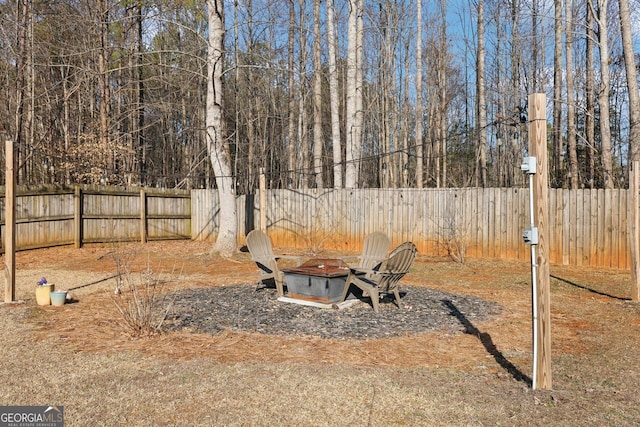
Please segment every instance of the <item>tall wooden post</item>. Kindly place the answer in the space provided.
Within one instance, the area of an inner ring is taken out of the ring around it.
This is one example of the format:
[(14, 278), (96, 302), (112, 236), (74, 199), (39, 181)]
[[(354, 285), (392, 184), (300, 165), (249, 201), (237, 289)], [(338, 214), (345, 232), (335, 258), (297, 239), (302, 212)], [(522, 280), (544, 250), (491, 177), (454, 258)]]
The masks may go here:
[(148, 239), (147, 216), (147, 195), (145, 190), (141, 188), (140, 193), (140, 240), (142, 244), (146, 243)]
[(548, 191), (548, 163), (547, 140), (546, 95), (542, 93), (528, 95), (529, 130), (529, 150), (530, 156), (536, 157), (536, 173), (533, 177), (533, 183), (534, 205), (538, 231), (538, 240), (536, 261), (537, 271), (535, 287), (537, 316), (534, 320), (537, 326), (537, 349), (534, 362), (536, 365), (534, 382), (538, 388), (551, 389), (552, 385), (551, 364), (550, 280), (549, 263), (549, 237), (548, 226), (549, 222)]
[(4, 268), (5, 282), (4, 302), (9, 303), (15, 301), (15, 245), (16, 241), (15, 234), (15, 194), (16, 186), (15, 179), (14, 156), (13, 141), (6, 141), (6, 146), (5, 153), (6, 157), (5, 202), (5, 264)]
[(266, 233), (266, 179), (263, 168), (260, 168), (259, 180), (260, 202), (260, 230)]
[(82, 214), (83, 202), (82, 189), (77, 184), (74, 189), (74, 247), (78, 249), (82, 247), (82, 243), (83, 229), (82, 230), (83, 223)]
[(640, 301), (640, 210), (640, 201), (639, 197), (640, 185), (640, 161), (634, 160), (631, 165), (629, 184), (629, 211), (630, 215), (629, 226), (629, 238), (631, 262), (631, 270), (632, 288), (631, 297), (634, 302)]

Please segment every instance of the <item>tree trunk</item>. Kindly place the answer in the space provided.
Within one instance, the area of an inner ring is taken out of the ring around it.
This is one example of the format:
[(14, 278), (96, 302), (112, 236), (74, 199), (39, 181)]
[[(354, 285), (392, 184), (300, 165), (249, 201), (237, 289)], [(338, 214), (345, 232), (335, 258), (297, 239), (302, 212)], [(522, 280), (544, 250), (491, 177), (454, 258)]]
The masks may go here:
[(562, 187), (562, 166), (561, 161), (563, 140), (562, 129), (562, 112), (563, 102), (562, 89), (563, 85), (562, 40), (562, 0), (554, 0), (555, 15), (554, 26), (554, 76), (553, 117), (552, 150), (550, 176), (551, 178), (550, 183), (552, 187)]
[(585, 136), (588, 147), (588, 178), (589, 188), (593, 189), (595, 186), (595, 157), (596, 153), (595, 146), (595, 73), (594, 69), (595, 59), (595, 45), (594, 41), (596, 35), (594, 31), (594, 10), (590, 1), (586, 1), (586, 6), (586, 53), (586, 58), (585, 107)]
[(17, 47), (18, 54), (16, 64), (16, 106), (14, 119), (15, 125), (14, 143), (18, 148), (16, 163), (18, 165), (17, 176), (17, 183), (22, 183), (24, 180), (24, 175), (23, 168), (19, 166), (22, 164), (26, 155), (26, 139), (24, 133), (24, 103), (26, 87), (26, 80), (25, 73), (27, 53), (27, 25), (29, 21), (29, 0), (22, 0), (19, 4), (23, 7), (18, 11), (20, 23), (20, 27), (18, 32)]
[(316, 188), (323, 188), (322, 167), (322, 153), (323, 149), (322, 126), (322, 81), (321, 46), (320, 23), (321, 19), (320, 10), (320, 0), (314, 0), (314, 37), (313, 50), (314, 80), (313, 87), (313, 165), (314, 183)]
[(573, 0), (566, 0), (565, 12), (566, 30), (565, 29), (566, 63), (567, 116), (567, 137), (569, 164), (569, 185), (571, 189), (578, 189), (579, 177), (577, 150), (575, 112), (575, 98), (574, 93), (575, 87), (574, 83), (573, 56)]
[(598, 33), (601, 73), (601, 82), (598, 94), (598, 99), (600, 123), (602, 172), (603, 176), (603, 185), (605, 189), (612, 189), (614, 185), (613, 176), (610, 121), (610, 75), (609, 62), (610, 62), (607, 30), (608, 26), (607, 10), (608, 6), (608, 0), (598, 0)]
[(215, 175), (220, 205), (218, 234), (214, 249), (226, 257), (235, 251), (237, 243), (237, 225), (235, 196), (233, 186), (229, 148), (223, 131), (222, 86), (222, 78), (224, 70), (224, 13), (222, 0), (207, 0), (208, 31), (207, 70), (206, 125), (207, 131), (207, 148)]
[(295, 5), (294, 0), (289, 0), (289, 17), (288, 40), (288, 118), (287, 148), (288, 158), (288, 171), (287, 186), (290, 187), (297, 185), (297, 177), (294, 172), (295, 164), (295, 143), (296, 128), (295, 113), (296, 109), (294, 59), (295, 43), (295, 34), (294, 30), (296, 25), (295, 14)]
[(108, 8), (105, 0), (99, 0), (99, 7), (98, 16), (100, 20), (100, 24), (99, 28), (100, 34), (100, 49), (98, 53), (98, 73), (100, 98), (99, 115), (100, 119), (99, 136), (100, 144), (104, 158), (102, 163), (105, 168), (104, 173), (104, 178), (108, 181), (113, 168), (113, 159), (111, 155), (111, 150), (109, 134), (110, 99), (109, 78), (107, 67), (109, 54), (108, 53)]
[(485, 34), (484, 17), (484, 0), (478, 0), (477, 11), (477, 28), (478, 38), (477, 43), (476, 98), (476, 132), (477, 136), (476, 159), (476, 186), (487, 187), (487, 164), (486, 149), (487, 142), (486, 129), (487, 125), (486, 112), (485, 77), (485, 51), (484, 38)]
[(348, 27), (348, 42), (347, 65), (346, 88), (346, 160), (345, 188), (356, 188), (358, 180), (357, 167), (356, 161), (359, 162), (360, 150), (356, 129), (357, 125), (356, 119), (357, 113), (357, 69), (359, 65), (357, 62), (357, 38), (358, 8), (359, 0), (349, 0)]
[(541, 50), (539, 40), (539, 13), (540, 7), (539, 0), (532, 0), (532, 78), (529, 83), (528, 92), (531, 93), (539, 93), (541, 85), (540, 68), (539, 63), (541, 62), (539, 57)]
[(356, 184), (363, 181), (360, 178), (361, 155), (362, 135), (364, 119), (363, 102), (363, 61), (362, 57), (363, 53), (364, 23), (364, 0), (357, 0), (356, 33), (356, 64), (357, 64), (355, 76), (356, 76), (355, 107), (355, 142), (358, 148), (358, 153), (356, 165), (356, 173), (357, 179)]
[(416, 155), (416, 188), (424, 188), (423, 169), (423, 154), (424, 150), (423, 141), (423, 112), (422, 81), (423, 68), (422, 67), (422, 0), (417, 0), (417, 19), (416, 50), (416, 71), (415, 84), (416, 96), (415, 133)]
[(447, 30), (447, 4), (446, 0), (440, 0), (441, 12), (441, 19), (440, 38), (441, 42), (440, 49), (440, 58), (438, 74), (439, 86), (439, 97), (440, 103), (438, 124), (439, 128), (438, 134), (439, 136), (440, 152), (442, 157), (441, 172), (441, 185), (446, 188), (447, 182), (447, 112), (448, 108), (447, 95), (447, 77), (448, 55)]
[(333, 184), (334, 188), (342, 188), (343, 184), (342, 181), (342, 153), (339, 111), (340, 104), (339, 101), (338, 72), (337, 74), (336, 56), (337, 38), (335, 30), (335, 13), (333, 0), (327, 0), (327, 26), (328, 38), (329, 60), (329, 79), (330, 101), (333, 156)]
[(640, 160), (640, 96), (638, 86), (636, 66), (632, 35), (630, 13), (628, 0), (619, 0), (620, 19), (627, 83), (629, 98), (629, 106), (628, 104), (630, 125), (629, 138), (629, 162)]
[(303, 86), (305, 79), (307, 59), (307, 55), (306, 42), (308, 38), (306, 32), (306, 24), (304, 6), (305, 0), (298, 0), (299, 8), (299, 52), (299, 76), (298, 80), (300, 86), (298, 100), (298, 134), (297, 138), (298, 146), (298, 161), (295, 167), (298, 170), (302, 169), (300, 176), (300, 186), (303, 188), (309, 188), (309, 150), (307, 126), (307, 110), (305, 107), (305, 102), (306, 98)]

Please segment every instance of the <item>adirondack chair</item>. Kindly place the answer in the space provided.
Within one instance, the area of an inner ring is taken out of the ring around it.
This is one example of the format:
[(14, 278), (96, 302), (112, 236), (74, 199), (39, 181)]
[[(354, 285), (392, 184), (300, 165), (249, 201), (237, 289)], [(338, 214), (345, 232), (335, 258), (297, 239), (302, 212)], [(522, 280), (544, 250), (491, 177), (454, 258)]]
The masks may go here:
[(388, 236), (382, 232), (373, 232), (365, 237), (364, 242), (363, 249), (358, 266), (358, 268), (367, 269), (373, 269), (381, 263), (386, 257), (391, 242)]
[(278, 260), (283, 259), (291, 259), (295, 260), (299, 263), (302, 258), (298, 256), (282, 255), (276, 255), (273, 253), (272, 244), (270, 237), (260, 230), (256, 229), (250, 232), (246, 238), (247, 246), (253, 260), (260, 270), (259, 282), (264, 283), (265, 280), (272, 279), (275, 283), (277, 291), (279, 297), (284, 296), (284, 273), (278, 268)]
[(404, 242), (393, 250), (388, 258), (380, 266), (377, 270), (368, 269), (364, 269), (356, 267), (351, 269), (346, 281), (342, 297), (342, 302), (346, 299), (351, 285), (354, 285), (362, 290), (363, 294), (370, 297), (374, 311), (379, 313), (379, 304), (380, 294), (393, 294), (397, 305), (400, 309), (401, 305), (398, 284), (400, 280), (407, 274), (416, 256), (417, 252), (415, 245), (411, 242)]
[(358, 256), (344, 257), (340, 259), (346, 260), (350, 258), (358, 258), (359, 260), (357, 268), (364, 269), (375, 269), (380, 263), (386, 259), (388, 250), (390, 245), (390, 239), (384, 232), (374, 232), (367, 235), (364, 240), (362, 253)]

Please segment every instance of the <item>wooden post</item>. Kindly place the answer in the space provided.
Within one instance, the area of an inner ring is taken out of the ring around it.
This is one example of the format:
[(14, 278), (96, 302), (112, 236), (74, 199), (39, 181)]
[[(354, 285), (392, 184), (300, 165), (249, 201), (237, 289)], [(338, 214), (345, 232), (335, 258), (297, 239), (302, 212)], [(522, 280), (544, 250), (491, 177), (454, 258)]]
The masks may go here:
[(636, 302), (640, 301), (640, 219), (639, 190), (640, 192), (640, 161), (635, 160), (631, 164), (629, 187), (629, 209), (630, 215), (629, 224), (630, 254), (631, 260), (632, 300)]
[(4, 302), (9, 303), (15, 301), (15, 246), (16, 242), (15, 233), (15, 192), (16, 188), (15, 177), (13, 141), (6, 141), (6, 154), (5, 205), (5, 264), (4, 268), (5, 278), (5, 285)]
[(528, 95), (529, 130), (529, 150), (530, 156), (536, 157), (536, 173), (533, 177), (534, 208), (538, 231), (538, 241), (536, 259), (537, 271), (535, 287), (536, 297), (537, 319), (535, 319), (537, 327), (537, 350), (535, 360), (532, 362), (536, 364), (536, 377), (533, 379), (538, 388), (551, 389), (552, 385), (551, 364), (550, 280), (549, 261), (549, 238), (548, 225), (549, 221), (548, 188), (548, 161), (547, 140), (546, 95), (542, 93)]
[(74, 246), (78, 249), (82, 247), (82, 238), (83, 232), (82, 228), (83, 224), (82, 213), (83, 202), (82, 197), (82, 191), (80, 186), (76, 185), (74, 189)]
[(147, 198), (145, 190), (141, 188), (140, 193), (140, 229), (141, 243), (146, 243), (148, 239), (147, 232)]
[(264, 172), (264, 168), (260, 168), (259, 182), (260, 198), (260, 230), (266, 233), (266, 178)]

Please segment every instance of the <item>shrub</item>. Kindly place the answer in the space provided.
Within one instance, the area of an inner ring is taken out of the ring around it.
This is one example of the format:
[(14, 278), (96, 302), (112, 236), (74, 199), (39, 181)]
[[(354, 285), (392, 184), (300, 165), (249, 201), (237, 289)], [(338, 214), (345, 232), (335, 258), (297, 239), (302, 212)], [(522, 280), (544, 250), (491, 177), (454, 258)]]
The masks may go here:
[(163, 278), (152, 270), (148, 262), (146, 269), (140, 272), (133, 272), (131, 268), (136, 255), (132, 250), (120, 248), (112, 253), (117, 268), (116, 285), (111, 298), (121, 316), (121, 325), (133, 336), (138, 337), (151, 336), (162, 332), (163, 326), (172, 309), (175, 298), (175, 290), (170, 287), (171, 281)]

